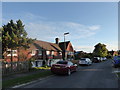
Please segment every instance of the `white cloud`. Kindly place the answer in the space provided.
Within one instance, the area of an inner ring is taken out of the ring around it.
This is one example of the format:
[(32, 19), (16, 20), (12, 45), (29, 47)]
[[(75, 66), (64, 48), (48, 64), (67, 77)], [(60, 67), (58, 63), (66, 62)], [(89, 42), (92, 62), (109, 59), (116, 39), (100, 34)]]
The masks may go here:
[[(67, 32), (71, 33), (70, 34), (66, 36), (66, 41), (67, 39), (71, 41), (73, 40), (77, 42), (78, 40), (82, 40), (85, 39), (85, 40), (95, 35), (101, 27), (100, 25), (84, 25), (79, 23), (73, 22), (61, 22), (63, 21), (59, 22), (47, 21), (47, 18), (40, 16), (25, 12), (26, 13), (21, 13), (24, 14), (24, 17), (20, 17), (23, 15), (19, 14), (15, 14), (16, 17), (17, 15), (17, 17), (13, 19), (14, 18), (11, 18), (15, 21), (19, 19), (20, 18), (23, 22), (25, 25), (25, 29), (27, 32), (29, 37), (34, 38), (38, 38), (36, 39), (46, 41), (53, 42), (56, 37), (60, 38), (60, 41), (63, 41), (63, 33)], [(91, 51), (91, 47), (87, 46), (82, 46), (82, 50), (85, 50), (89, 52)], [(10, 20), (3, 19), (3, 22), (9, 21)], [(79, 48), (75, 46), (76, 50), (79, 50)], [(71, 43), (74, 45), (75, 42)], [(11, 16), (13, 16), (12, 14)]]
[[(83, 45), (77, 46), (78, 45), (74, 46), (74, 49), (78, 51), (82, 51), (90, 53), (91, 52), (93, 52), (94, 48), (94, 44), (93, 46), (87, 45)], [(106, 47), (109, 51), (113, 50), (117, 51), (118, 50), (118, 46), (117, 42), (113, 42), (115, 43), (103, 43), (107, 46)]]
[(118, 49), (118, 42), (114, 42), (112, 43), (108, 43), (107, 42), (106, 47), (109, 51), (113, 50), (117, 51)]
[[(15, 21), (19, 19), (21, 19), (25, 25), (25, 28), (29, 36), (29, 37), (34, 38), (35, 38), (48, 41), (52, 39), (52, 41), (53, 41), (55, 37), (59, 37), (60, 39), (63, 38), (63, 34), (64, 32), (68, 32), (70, 33), (69, 37), (67, 34), (67, 38), (70, 40), (76, 40), (90, 37), (96, 34), (98, 29), (100, 29), (100, 25), (94, 25), (88, 26), (90, 25), (84, 25), (79, 23), (73, 22), (59, 22), (47, 21), (47, 18), (44, 17), (39, 15), (35, 15), (31, 13), (27, 12), (23, 12), (22, 15), (19, 13), (14, 14), (15, 17), (16, 16), (18, 17), (12, 18)], [(6, 24), (6, 21), (10, 21), (8, 20), (3, 18), (3, 24)], [(12, 17), (13, 15), (9, 15)], [(21, 16), (25, 15), (24, 16), (24, 17)]]
[(100, 29), (100, 25), (96, 25), (88, 27), (90, 30), (96, 30)]
[(94, 46), (84, 46), (86, 45), (83, 46), (79, 45), (81, 46), (76, 46), (73, 48), (77, 51), (81, 51), (88, 52), (88, 53), (93, 52), (94, 48)]
[(24, 16), (24, 19), (29, 18), (27, 19), (34, 20), (46, 20), (46, 18), (38, 15), (35, 15), (31, 13), (27, 12), (23, 12)]
[(70, 33), (69, 38), (69, 40), (76, 40), (84, 38), (87, 38), (92, 36), (96, 34), (97, 30), (101, 29), (100, 28), (100, 26), (88, 26), (73, 22), (54, 22), (50, 21), (52, 22), (48, 21), (50, 22), (46, 21), (42, 21), (42, 19), (40, 22), (28, 23), (26, 25), (26, 31), (28, 32), (29, 36), (35, 38), (44, 40), (46, 37), (46, 40), (50, 40), (51, 37), (54, 40), (55, 37), (63, 38), (63, 34), (64, 32), (68, 32)]

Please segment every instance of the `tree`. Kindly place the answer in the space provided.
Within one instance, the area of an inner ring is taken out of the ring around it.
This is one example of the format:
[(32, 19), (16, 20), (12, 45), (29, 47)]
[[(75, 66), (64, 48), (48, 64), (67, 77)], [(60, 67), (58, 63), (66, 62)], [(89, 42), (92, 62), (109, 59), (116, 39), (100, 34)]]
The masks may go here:
[[(7, 49), (11, 49), (11, 62), (12, 60), (12, 50), (14, 49), (18, 49), (18, 52), (20, 47), (26, 48), (30, 48), (28, 47), (29, 45), (33, 40), (33, 39), (27, 37), (27, 33), (24, 28), (25, 24), (24, 26), (21, 20), (16, 21), (16, 23), (13, 22), (13, 20), (9, 20), (11, 21), (6, 24), (8, 25), (4, 25), (2, 31), (2, 52), (4, 57), (5, 52), (6, 54)], [(18, 57), (19, 59), (19, 56)]]
[(3, 28), (0, 28), (0, 59), (2, 59), (2, 32)]
[(87, 53), (82, 57), (87, 58), (93, 59), (91, 58), (93, 58), (93, 54), (91, 53)]
[(107, 56), (108, 52), (107, 54), (108, 51), (105, 44), (98, 43), (98, 44), (94, 46), (95, 48), (93, 51), (93, 55), (97, 57), (103, 57)]
[(116, 51), (118, 52), (118, 55), (120, 55), (120, 50)]

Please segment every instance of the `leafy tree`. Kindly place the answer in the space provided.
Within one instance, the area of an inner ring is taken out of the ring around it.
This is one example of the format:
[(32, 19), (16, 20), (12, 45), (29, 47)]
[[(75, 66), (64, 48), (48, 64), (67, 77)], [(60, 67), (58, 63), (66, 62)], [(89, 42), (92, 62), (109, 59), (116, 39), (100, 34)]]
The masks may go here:
[(2, 59), (2, 32), (3, 28), (0, 28), (0, 59)]
[(90, 60), (93, 56), (93, 54), (92, 53), (88, 53), (81, 51), (77, 51), (79, 52), (75, 52), (75, 59), (78, 60), (81, 58), (90, 58)]
[[(18, 49), (18, 52), (20, 47), (26, 48), (30, 48), (28, 47), (29, 45), (33, 40), (33, 39), (27, 37), (27, 33), (24, 28), (25, 24), (24, 26), (21, 20), (16, 21), (16, 23), (13, 22), (13, 20), (9, 20), (11, 21), (7, 23), (8, 24), (3, 26), (2, 35), (2, 45), (3, 57), (5, 53), (6, 53), (7, 49), (11, 49), (11, 62), (12, 60), (12, 50), (14, 49)], [(19, 56), (18, 57), (19, 59)]]
[(94, 46), (95, 48), (93, 51), (93, 55), (97, 57), (103, 57), (107, 56), (108, 52), (107, 54), (108, 51), (105, 44), (98, 43), (98, 44)]
[(82, 57), (87, 58), (93, 59), (91, 58), (93, 58), (93, 54), (91, 53), (87, 53)]
[(118, 55), (120, 55), (120, 50), (118, 50)]

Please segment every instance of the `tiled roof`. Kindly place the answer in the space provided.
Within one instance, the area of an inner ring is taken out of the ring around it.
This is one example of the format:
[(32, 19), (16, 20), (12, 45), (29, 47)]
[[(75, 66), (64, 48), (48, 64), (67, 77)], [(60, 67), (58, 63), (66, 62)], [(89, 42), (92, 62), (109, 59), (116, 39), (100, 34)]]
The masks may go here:
[(67, 48), (67, 47), (70, 42), (71, 41), (66, 41), (68, 42), (60, 42), (59, 45), (62, 50), (65, 50), (64, 43), (66, 46), (66, 50)]
[(43, 50), (54, 51), (62, 51), (58, 45), (57, 44), (44, 41), (39, 40), (35, 40), (33, 44), (31, 44), (29, 50), (38, 49), (42, 50), (43, 48)]

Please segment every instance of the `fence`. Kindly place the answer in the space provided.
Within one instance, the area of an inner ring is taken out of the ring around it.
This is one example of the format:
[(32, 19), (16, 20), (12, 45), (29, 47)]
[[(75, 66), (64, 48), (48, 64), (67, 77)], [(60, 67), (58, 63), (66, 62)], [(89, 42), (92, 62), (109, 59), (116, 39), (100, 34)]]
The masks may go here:
[(2, 74), (3, 76), (6, 75), (17, 73), (26, 71), (30, 71), (29, 70), (30, 65), (29, 67), (29, 61), (19, 61), (17, 62), (8, 62), (10, 63), (6, 62), (2, 62)]

